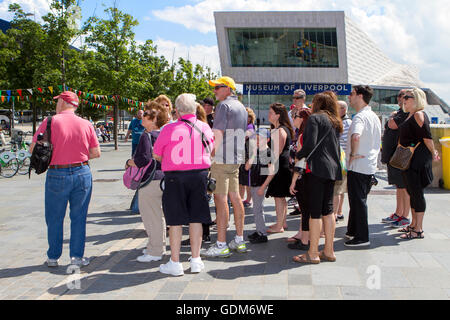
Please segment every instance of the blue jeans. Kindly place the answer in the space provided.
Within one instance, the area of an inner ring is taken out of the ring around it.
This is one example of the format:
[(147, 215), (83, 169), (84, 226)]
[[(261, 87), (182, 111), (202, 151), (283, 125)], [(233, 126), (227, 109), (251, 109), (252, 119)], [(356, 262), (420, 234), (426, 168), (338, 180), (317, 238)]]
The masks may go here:
[(92, 192), (92, 176), (89, 165), (80, 167), (64, 169), (48, 169), (45, 187), (45, 214), (49, 247), (47, 254), (49, 259), (58, 259), (62, 256), (63, 240), (63, 230), (64, 220), (68, 203), (70, 204), (71, 235), (70, 238), (70, 257), (81, 258), (84, 256), (86, 232), (86, 224), (88, 209)]

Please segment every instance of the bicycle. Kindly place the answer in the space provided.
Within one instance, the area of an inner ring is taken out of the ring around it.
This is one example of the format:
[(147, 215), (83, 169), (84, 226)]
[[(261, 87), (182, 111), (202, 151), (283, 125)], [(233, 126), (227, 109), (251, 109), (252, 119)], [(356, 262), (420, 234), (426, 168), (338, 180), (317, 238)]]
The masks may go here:
[(30, 132), (25, 132), (19, 131), (16, 138), (11, 141), (11, 152), (15, 152), (19, 165), (18, 173), (21, 175), (25, 175), (29, 173), (29, 168), (31, 160), (31, 154), (29, 150), (30, 143), (26, 142), (25, 139), (28, 134), (33, 134)]
[(19, 162), (14, 152), (3, 150), (0, 151), (0, 176), (4, 177), (5, 178), (10, 178), (12, 177), (18, 172), (19, 168)]

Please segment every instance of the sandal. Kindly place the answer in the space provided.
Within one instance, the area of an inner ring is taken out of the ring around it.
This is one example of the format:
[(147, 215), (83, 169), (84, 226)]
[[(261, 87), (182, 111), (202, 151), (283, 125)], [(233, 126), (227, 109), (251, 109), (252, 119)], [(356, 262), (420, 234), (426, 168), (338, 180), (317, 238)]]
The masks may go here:
[(414, 230), (414, 227), (408, 226), (407, 226), (403, 228), (398, 230), (398, 232), (403, 233), (409, 233), (409, 232)]
[(330, 257), (326, 256), (324, 252), (322, 251), (319, 256), (320, 260), (321, 261), (332, 262), (336, 262), (336, 258), (334, 257)]
[[(424, 239), (423, 233), (425, 232), (423, 231), (420, 232), (412, 230), (400, 237), (400, 239), (406, 240), (417, 239)], [(417, 236), (413, 236), (413, 233), (417, 234), (415, 235)]]
[(307, 251), (305, 255), (294, 256), (293, 259), (293, 261), (298, 263), (313, 264), (320, 264), (320, 259), (318, 260), (312, 260)]
[(290, 243), (295, 243), (299, 241), (301, 241), (301, 239), (297, 238), (294, 236), (292, 237), (287, 238), (286, 237), (285, 242)]

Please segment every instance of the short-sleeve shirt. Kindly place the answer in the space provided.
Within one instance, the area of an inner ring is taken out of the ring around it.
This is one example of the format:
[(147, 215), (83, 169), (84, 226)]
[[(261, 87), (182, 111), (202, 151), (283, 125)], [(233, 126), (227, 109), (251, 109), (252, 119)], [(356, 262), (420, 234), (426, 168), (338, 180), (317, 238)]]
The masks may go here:
[[(200, 133), (185, 122), (178, 121), (166, 125), (159, 135), (155, 143), (153, 150), (154, 154), (162, 157), (162, 171), (184, 171), (204, 169), (210, 168), (211, 164), (211, 155), (203, 145)], [(214, 147), (214, 139), (212, 131), (208, 124), (197, 120), (196, 115), (185, 115), (180, 118), (189, 121), (194, 124), (198, 129), (202, 131), (209, 143), (209, 150), (212, 151)]]
[[(380, 151), (381, 141), (381, 123), (377, 115), (372, 110), (370, 106), (367, 106), (360, 110), (354, 117), (348, 132), (348, 139), (346, 155), (347, 155), (347, 165), (348, 171), (351, 171), (367, 175), (372, 175), (376, 173), (378, 160), (378, 155)], [(359, 134), (360, 138), (359, 149), (354, 151), (356, 153), (363, 156), (365, 158), (355, 159), (350, 165), (349, 163), (351, 152), (351, 138), (353, 134)]]
[(130, 123), (128, 130), (132, 132), (132, 144), (139, 144), (140, 137), (144, 131), (145, 129), (142, 125), (142, 120), (140, 120), (136, 118), (134, 118)]
[[(99, 145), (98, 139), (93, 125), (87, 120), (80, 118), (72, 111), (66, 110), (52, 117), (51, 130), (51, 142), (53, 145), (53, 153), (50, 165), (64, 165), (81, 163), (89, 160), (89, 150), (98, 147)], [(38, 135), (45, 132), (47, 127), (47, 119), (45, 119), (40, 126), (34, 136), (32, 141), (36, 144)]]
[(245, 160), (245, 133), (247, 129), (248, 114), (243, 104), (238, 99), (236, 96), (229, 96), (228, 98), (218, 104), (215, 110), (214, 124), (213, 129), (223, 131), (223, 138), (221, 146), (217, 146), (217, 147), (214, 159), (218, 164), (242, 164)]

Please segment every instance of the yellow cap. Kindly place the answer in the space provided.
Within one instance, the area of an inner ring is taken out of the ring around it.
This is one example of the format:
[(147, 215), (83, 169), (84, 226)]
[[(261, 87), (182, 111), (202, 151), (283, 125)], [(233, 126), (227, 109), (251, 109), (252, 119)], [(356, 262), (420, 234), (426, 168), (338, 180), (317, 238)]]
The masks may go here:
[(225, 76), (226, 77), (222, 77), (216, 80), (210, 80), (209, 82), (210, 86), (215, 87), (219, 85), (225, 85), (229, 87), (234, 90), (236, 90), (236, 86), (234, 81), (232, 78)]

